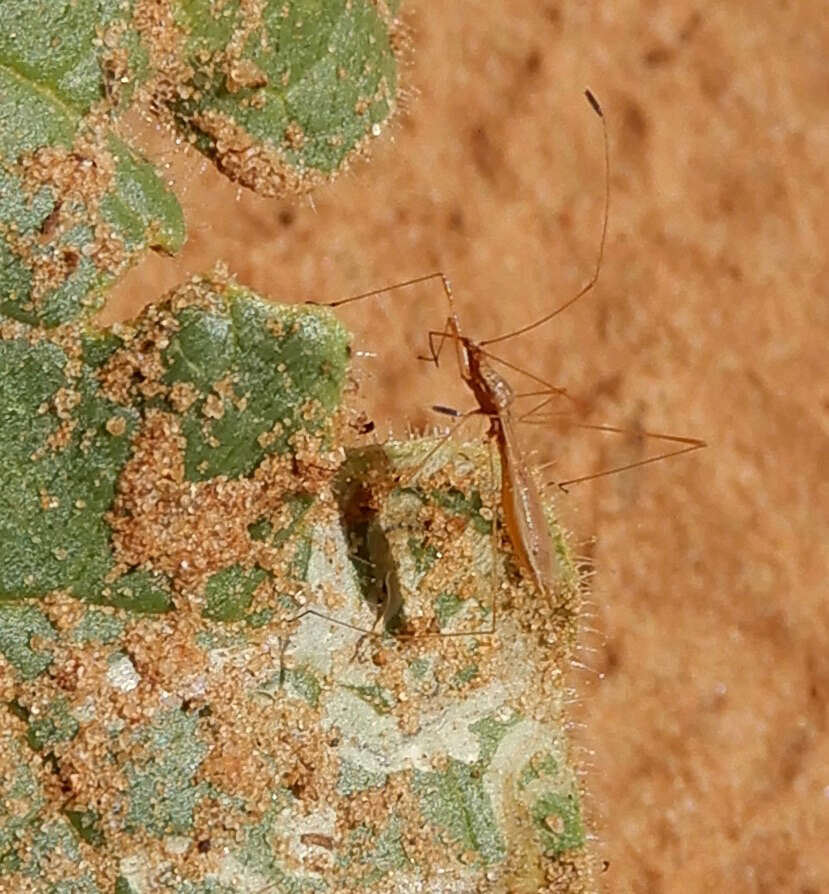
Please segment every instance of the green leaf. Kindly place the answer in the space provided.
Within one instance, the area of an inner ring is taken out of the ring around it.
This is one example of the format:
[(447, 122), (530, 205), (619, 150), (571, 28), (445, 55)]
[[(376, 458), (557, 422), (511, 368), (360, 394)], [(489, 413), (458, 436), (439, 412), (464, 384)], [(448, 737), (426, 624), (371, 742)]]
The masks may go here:
[(0, 16), (0, 58), (4, 67), (38, 89), (41, 94), (50, 94), (53, 101), (71, 109), (75, 116), (86, 114), (92, 104), (103, 98), (102, 70), (113, 43), (100, 40), (100, 35), (123, 21), (128, 8), (122, 0), (3, 0)]
[(174, 710), (157, 717), (149, 727), (136, 731), (134, 738), (140, 752), (136, 760), (125, 767), (129, 808), (124, 820), (126, 830), (144, 829), (155, 836), (186, 833), (192, 828), (194, 811), (201, 800), (209, 795), (209, 787), (203, 783), (194, 783), (195, 775), (209, 748), (198, 735), (198, 719)]
[(548, 851), (553, 856), (582, 846), (585, 839), (585, 831), (582, 823), (580, 802), (577, 792), (573, 791), (566, 794), (554, 793), (544, 793), (532, 806), (533, 819), (540, 831)]
[(71, 740), (77, 733), (79, 726), (78, 721), (70, 714), (68, 701), (64, 697), (60, 697), (47, 706), (46, 710), (30, 716), (27, 737), (28, 744), (35, 750), (40, 751), (46, 749), (55, 744)]
[[(231, 285), (215, 295), (210, 306), (182, 308), (177, 315), (177, 327), (162, 355), (163, 383), (190, 385), (196, 397), (182, 415), (182, 432), (187, 442), (185, 465), (188, 480), (205, 480), (220, 474), (235, 476), (250, 474), (267, 454), (286, 451), (296, 432), (322, 433), (340, 398), (347, 348), (347, 335), (327, 310), (308, 307), (276, 307), (260, 301), (250, 291)], [(217, 389), (225, 382), (229, 383), (221, 394)]]
[(130, 436), (138, 422), (138, 412), (107, 399), (102, 393), (92, 369), (71, 360), (63, 347), (44, 338), (31, 344), (30, 335), (23, 330), (21, 337), (0, 341), (0, 506), (0, 600), (42, 595), (61, 587), (91, 601), (102, 597), (103, 580), (111, 566), (109, 530), (103, 517), (112, 504), (117, 477), (130, 453)]
[(100, 817), (96, 811), (65, 809), (64, 815), (80, 838), (87, 843), (99, 848), (104, 842), (104, 837), (100, 827)]
[(481, 494), (473, 489), (468, 496), (458, 489), (450, 489), (446, 491), (432, 491), (430, 495), (439, 505), (453, 513), (468, 517), (476, 529), (483, 534), (491, 532), (491, 522), (481, 515), (482, 501)]
[(316, 676), (304, 668), (290, 668), (284, 671), (284, 684), (288, 692), (305, 701), (313, 708), (318, 707), (321, 691), (321, 686)]
[(253, 592), (267, 577), (267, 573), (261, 569), (245, 569), (237, 565), (218, 572), (209, 578), (205, 588), (205, 606), (203, 612), (205, 617), (218, 621), (238, 621), (244, 617), (253, 597)]
[[(139, 613), (161, 613), (172, 608), (171, 575), (180, 569), (135, 551), (125, 558), (112, 538), (143, 537), (137, 506), (123, 489), (143, 461), (153, 462), (160, 448), (151, 442), (159, 420), (178, 429), (181, 499), (186, 499), (187, 483), (253, 476), (268, 456), (291, 453), (296, 437), (330, 439), (333, 415), (339, 404), (347, 357), (347, 334), (326, 309), (268, 305), (224, 277), (190, 284), (116, 334), (73, 329), (59, 331), (53, 338), (20, 325), (0, 342), (0, 582), (0, 602), (48, 595), (59, 589), (87, 602), (105, 603)], [(254, 571), (250, 587), (240, 587), (227, 567), (209, 586), (207, 616), (229, 620), (237, 618), (265, 572)], [(293, 497), (290, 536), (311, 503), (306, 495)], [(302, 539), (296, 561), (306, 567), (311, 543)]]
[(75, 627), (73, 631), (73, 639), (80, 643), (92, 642), (107, 643), (115, 641), (124, 631), (124, 625), (123, 621), (112, 615), (96, 609), (91, 609), (85, 612), (81, 620)]
[(33, 679), (43, 672), (53, 661), (53, 657), (48, 651), (35, 648), (31, 641), (36, 637), (49, 640), (55, 637), (55, 630), (46, 615), (37, 607), (30, 605), (4, 605), (0, 602), (0, 653), (16, 672), (25, 680)]
[(415, 774), (415, 786), (420, 795), (424, 814), (430, 822), (447, 830), (463, 852), (476, 852), (484, 864), (496, 863), (504, 859), (506, 852), (506, 845), (498, 829), (498, 824), (489, 798), (484, 788), (481, 771), (478, 765), (450, 760), (446, 769), (440, 772)]
[(174, 107), (180, 124), (194, 133), (197, 145), (213, 157), (225, 174), (266, 195), (307, 188), (335, 171), (368, 139), (377, 135), (395, 107), (397, 87), (395, 47), (399, 25), (383, 4), (362, 0), (345, 3), (340, 0), (270, 0), (261, 5), (261, 14), (237, 0), (217, 5), (208, 0), (175, 0), (174, 16), (185, 34), (187, 60), (193, 71), (190, 89), (180, 91)]

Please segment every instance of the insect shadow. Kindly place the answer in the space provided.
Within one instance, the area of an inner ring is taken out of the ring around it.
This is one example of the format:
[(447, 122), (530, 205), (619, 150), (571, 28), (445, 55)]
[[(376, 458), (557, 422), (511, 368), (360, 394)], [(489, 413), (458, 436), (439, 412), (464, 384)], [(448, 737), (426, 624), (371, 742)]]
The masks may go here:
[[(362, 634), (358, 649), (366, 636), (390, 636), (402, 640), (494, 634), (494, 589), (490, 588), (486, 599), (469, 600), (470, 581), (477, 581), (476, 563), (453, 563), (452, 544), (464, 540), (478, 542), (486, 533), (493, 536), (490, 569), (494, 578), (497, 560), (494, 538), (497, 529), (478, 490), (459, 488), (445, 482), (438, 486), (421, 487), (413, 482), (413, 469), (399, 467), (382, 445), (371, 445), (350, 451), (333, 484), (342, 534), (360, 598), (375, 613), (375, 624), (369, 629), (314, 608), (307, 608), (289, 620), (294, 622), (309, 614)], [(491, 618), (486, 629), (464, 627), (464, 619), (474, 605)], [(440, 588), (422, 583), (430, 571), (440, 583)], [(454, 596), (454, 589), (467, 591), (467, 599)], [(407, 610), (414, 605), (420, 610), (411, 618)], [(418, 510), (424, 510), (428, 520), (418, 519)], [(416, 462), (415, 475), (422, 471), (422, 462)], [(401, 563), (407, 566), (405, 583), (401, 571)], [(441, 521), (431, 530), (436, 515)], [(468, 528), (472, 537), (464, 537)]]

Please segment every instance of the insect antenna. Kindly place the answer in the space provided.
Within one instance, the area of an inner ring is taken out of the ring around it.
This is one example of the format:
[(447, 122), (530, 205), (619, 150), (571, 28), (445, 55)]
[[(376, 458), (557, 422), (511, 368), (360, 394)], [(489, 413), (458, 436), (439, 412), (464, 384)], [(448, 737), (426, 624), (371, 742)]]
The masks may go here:
[(567, 309), (593, 289), (597, 282), (602, 264), (606, 241), (608, 227), (610, 196), (610, 164), (608, 130), (602, 109), (592, 92), (588, 89), (584, 91), (588, 102), (601, 121), (602, 127), (604, 151), (605, 184), (604, 191), (604, 208), (602, 228), (598, 254), (594, 271), (589, 281), (573, 296), (561, 305), (538, 319), (524, 326), (510, 332), (479, 342), (481, 346), (498, 343), (511, 339), (543, 325)]

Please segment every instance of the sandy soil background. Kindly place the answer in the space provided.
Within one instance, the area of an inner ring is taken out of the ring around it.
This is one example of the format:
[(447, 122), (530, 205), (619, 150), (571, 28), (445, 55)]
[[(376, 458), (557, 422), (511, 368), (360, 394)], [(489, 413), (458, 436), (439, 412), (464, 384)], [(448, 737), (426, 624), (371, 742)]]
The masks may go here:
[[(829, 563), (829, 287), (827, 194), (829, 139), (829, 22), (820, 3), (579, 2), (459, 0), (438, 5), (411, 0), (405, 9), (413, 38), (405, 110), (373, 156), (308, 201), (267, 201), (237, 190), (199, 160), (144, 128), (145, 146), (172, 172), (188, 212), (191, 242), (177, 260), (151, 259), (120, 285), (108, 317), (123, 317), (183, 279), (225, 258), (242, 281), (277, 300), (333, 299), (442, 268), (452, 277), (467, 334), (482, 338), (510, 331), (574, 293), (592, 269), (602, 219), (602, 130), (580, 94), (589, 84), (605, 106), (612, 156), (610, 231), (597, 291), (545, 327), (503, 345), (503, 356), (573, 391), (596, 421), (706, 438), (708, 450), (575, 487), (558, 505), (595, 568), (583, 659), (589, 670), (576, 672), (578, 739), (583, 748), (598, 859), (610, 861), (602, 882), (608, 892), (829, 892), (829, 609), (826, 604)], [(380, 354), (361, 382), (381, 431), (433, 423), (432, 402), (468, 407), (449, 365), (440, 379), (413, 358), (426, 328), (442, 326), (446, 303), (439, 288), (427, 286), (342, 313), (361, 348)], [(630, 438), (532, 428), (530, 442), (558, 480), (641, 457), (658, 447)]]

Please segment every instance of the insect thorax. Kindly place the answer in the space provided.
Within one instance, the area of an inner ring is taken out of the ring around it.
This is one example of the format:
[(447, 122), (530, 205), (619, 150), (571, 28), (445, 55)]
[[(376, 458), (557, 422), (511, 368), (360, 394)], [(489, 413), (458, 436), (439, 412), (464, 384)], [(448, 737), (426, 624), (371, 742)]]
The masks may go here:
[(507, 381), (477, 353), (470, 353), (470, 358), (473, 369), (472, 381), (469, 383), (482, 409), (490, 413), (499, 413), (508, 410), (514, 399), (514, 391)]

